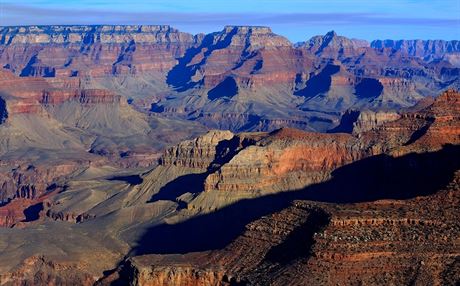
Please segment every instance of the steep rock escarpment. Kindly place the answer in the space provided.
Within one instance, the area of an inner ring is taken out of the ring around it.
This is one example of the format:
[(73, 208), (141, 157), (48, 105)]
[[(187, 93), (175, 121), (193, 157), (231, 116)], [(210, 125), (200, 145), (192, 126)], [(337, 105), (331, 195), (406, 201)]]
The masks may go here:
[(82, 160), (80, 161), (75, 161), (55, 163), (52, 167), (47, 164), (21, 166), (20, 165), (12, 170), (5, 166), (2, 166), (0, 174), (0, 227), (7, 227), (20, 226), (19, 222), (25, 222), (34, 221), (44, 214), (44, 202), (49, 197), (66, 188), (58, 183), (73, 173), (87, 166), (91, 162)]
[(167, 149), (160, 160), (160, 165), (166, 166), (171, 165), (182, 167), (205, 169), (209, 168), (213, 162), (217, 159), (218, 155), (223, 156), (226, 156), (218, 153), (218, 148), (219, 142), (222, 146), (226, 142), (230, 142), (235, 135), (229, 131), (219, 131), (215, 130), (209, 132), (205, 135), (192, 140), (182, 142), (176, 146)]
[[(4, 69), (0, 73), (0, 85), (2, 123), (0, 127), (0, 199), (1, 205), (8, 204), (2, 210), (2, 217), (9, 217), (7, 225), (11, 226), (24, 219), (23, 211), (30, 206), (40, 203), (39, 199), (51, 191), (49, 187), (79, 169), (86, 168), (90, 165), (97, 166), (106, 165), (130, 167), (148, 166), (156, 163), (164, 146), (181, 140), (188, 137), (187, 133), (204, 132), (204, 128), (198, 125), (166, 119), (152, 118), (135, 110), (124, 101), (120, 95), (105, 89), (87, 89), (72, 81), (43, 78), (19, 77)], [(178, 128), (172, 135), (171, 128)]]
[(240, 192), (259, 192), (264, 190), (273, 191), (279, 191), (297, 189), (301, 188), (308, 184), (316, 183), (327, 179), (330, 171), (342, 165), (360, 159), (364, 154), (358, 149), (356, 140), (350, 136), (333, 136), (309, 133), (305, 133), (292, 129), (282, 129), (271, 134), (266, 138), (259, 141), (254, 146), (250, 146), (241, 151), (217, 171), (206, 178), (204, 191)]
[(13, 272), (6, 275), (0, 275), (0, 281), (6, 285), (21, 285), (28, 284), (41, 285), (64, 284), (92, 285), (95, 281), (94, 277), (90, 274), (79, 268), (78, 265), (61, 263), (56, 263), (44, 256), (34, 256), (28, 258)]
[(234, 26), (226, 26), (223, 31), (207, 35), (198, 47), (190, 50), (179, 60), (179, 64), (168, 74), (168, 82), (176, 88), (185, 89), (189, 86), (195, 86), (202, 83), (206, 89), (214, 88), (224, 81), (234, 80), (236, 85), (249, 89), (258, 87), (265, 84), (291, 83), (296, 73), (295, 69), (300, 69), (309, 63), (303, 61), (302, 54), (295, 50), (287, 39), (272, 32), (270, 28), (266, 27)]
[(381, 125), (368, 132), (363, 133), (363, 140), (370, 140), (374, 142), (385, 139), (387, 146), (394, 146), (403, 145), (398, 151), (403, 153), (416, 150), (420, 152), (425, 151), (441, 149), (445, 144), (458, 144), (460, 140), (459, 115), (459, 92), (452, 90), (447, 90), (440, 95), (432, 104), (421, 110), (404, 113), (399, 120), (388, 122)]
[(368, 284), (406, 284), (414, 282), (421, 285), (454, 285), (458, 278), (458, 269), (456, 265), (459, 256), (458, 223), (455, 219), (459, 201), (458, 184), (428, 198), (420, 198), (403, 201), (388, 201), (335, 206), (299, 201), (285, 210), (255, 221), (246, 226), (245, 231), (233, 242), (222, 250), (200, 253), (193, 253), (179, 256), (169, 255), (149, 255), (133, 257), (123, 270), (135, 285), (221, 285), (227, 283), (231, 285), (313, 285), (317, 284), (326, 285), (363, 283)]
[[(16, 228), (0, 230), (7, 239), (14, 237), (10, 244), (0, 244), (2, 261), (2, 281), (46, 281), (57, 279), (83, 284), (107, 285), (111, 283), (142, 285), (243, 285), (388, 284), (455, 285), (459, 253), (459, 228), (457, 216), (459, 209), (459, 173), (458, 92), (448, 90), (433, 102), (401, 114), (401, 118), (355, 134), (318, 134), (285, 128), (271, 133), (245, 133), (235, 134), (225, 131), (212, 131), (196, 139), (183, 142), (165, 152), (158, 167), (137, 176), (113, 176), (94, 166), (75, 179), (66, 180), (68, 188), (42, 202), (49, 213), (38, 212), (39, 220), (16, 222)], [(72, 218), (69, 214), (90, 214), (75, 223), (60, 221)], [(19, 263), (28, 257), (35, 257), (26, 269)], [(36, 260), (44, 250), (51, 255)], [(92, 277), (91, 281), (81, 280), (88, 275)], [(41, 243), (27, 244), (23, 241), (36, 241)], [(214, 179), (208, 189), (206, 182)], [(73, 235), (57, 236), (61, 232)], [(62, 265), (73, 272), (63, 271)]]
[(341, 120), (339, 125), (333, 129), (328, 131), (334, 133), (339, 132), (357, 134), (372, 130), (386, 122), (394, 121), (400, 118), (400, 114), (393, 112), (386, 112), (382, 111), (376, 112), (368, 110), (361, 111), (353, 110), (347, 110), (342, 116)]

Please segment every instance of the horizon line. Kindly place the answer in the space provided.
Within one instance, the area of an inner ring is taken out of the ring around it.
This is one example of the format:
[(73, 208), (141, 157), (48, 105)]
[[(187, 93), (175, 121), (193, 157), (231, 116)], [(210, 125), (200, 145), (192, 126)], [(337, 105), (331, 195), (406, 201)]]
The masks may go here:
[(183, 30), (178, 28), (174, 25), (168, 24), (109, 24), (105, 23), (105, 24), (100, 23), (98, 24), (36, 24), (14, 25), (0, 25), (0, 28), (9, 28), (32, 27), (53, 27), (51, 26), (60, 27), (58, 26), (65, 27), (79, 26), (82, 27), (89, 26), (93, 27), (104, 26), (123, 26), (121, 27), (135, 26), (139, 27), (142, 26), (146, 26), (167, 27), (175, 29), (180, 32), (189, 34), (195, 36), (203, 34), (206, 35), (223, 31), (226, 27), (238, 27), (261, 28), (269, 28), (271, 32), (279, 36), (285, 37), (288, 40), (293, 44), (301, 43), (306, 42), (314, 37), (320, 36), (324, 36), (330, 33), (335, 33), (337, 36), (344, 37), (351, 40), (356, 40), (365, 41), (370, 44), (375, 41), (418, 41), (442, 41), (451, 42), (460, 41), (459, 39), (426, 38), (397, 38), (399, 39), (391, 38), (375, 38), (371, 40), (355, 37), (348, 36), (343, 34), (337, 34), (334, 29), (331, 30), (324, 34), (317, 34), (312, 36), (308, 39), (301, 41), (293, 41), (286, 36), (281, 33), (274, 33), (272, 27), (267, 25), (248, 25), (234, 24), (236, 25), (228, 24), (224, 25), (222, 29), (207, 33), (203, 32), (195, 33)]

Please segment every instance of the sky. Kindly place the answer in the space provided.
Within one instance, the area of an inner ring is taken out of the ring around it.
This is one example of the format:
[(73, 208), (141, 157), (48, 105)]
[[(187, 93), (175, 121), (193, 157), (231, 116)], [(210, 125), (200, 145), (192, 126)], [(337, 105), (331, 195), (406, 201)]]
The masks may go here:
[(460, 0), (229, 0), (225, 1), (219, 0), (0, 0), (0, 26), (17, 25), (78, 24), (168, 24), (182, 31), (193, 33), (220, 31), (226, 25), (251, 25), (270, 26), (274, 32), (285, 36), (294, 42), (304, 41), (315, 35), (321, 35), (332, 30), (344, 36), (369, 40), (378, 39), (433, 39), (460, 40)]

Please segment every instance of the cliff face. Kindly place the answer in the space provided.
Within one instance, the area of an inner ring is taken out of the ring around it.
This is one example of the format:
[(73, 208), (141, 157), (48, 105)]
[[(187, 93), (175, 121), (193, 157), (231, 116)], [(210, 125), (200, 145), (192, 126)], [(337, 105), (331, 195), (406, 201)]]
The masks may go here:
[(388, 112), (382, 111), (376, 112), (368, 110), (361, 111), (351, 110), (347, 110), (343, 115), (341, 119), (340, 124), (328, 132), (335, 133), (340, 132), (347, 133), (358, 134), (375, 129), (385, 123), (385, 122), (394, 121), (400, 118), (399, 114), (395, 112)]
[(3, 108), (3, 122), (9, 113), (11, 115), (25, 113), (45, 113), (44, 108), (51, 105), (58, 105), (68, 101), (75, 101), (82, 105), (109, 104), (113, 103), (120, 104), (120, 97), (111, 91), (102, 89), (83, 89), (78, 87), (81, 85), (69, 82), (69, 84), (57, 82), (52, 80), (48, 80), (44, 78), (30, 78), (18, 77), (6, 70), (0, 71), (4, 76), (0, 77), (0, 91), (2, 95)]
[(147, 43), (168, 44), (180, 42), (193, 42), (194, 38), (187, 33), (183, 33), (167, 25), (135, 25), (115, 26), (111, 25), (79, 26), (74, 25), (68, 26), (50, 25), (52, 26), (31, 26), (3, 27), (1, 31), (2, 36), (0, 43), (5, 45), (22, 44), (65, 44), (82, 43), (86, 44), (98, 42), (105, 43), (127, 43), (133, 40), (140, 43)]
[(16, 271), (7, 275), (0, 275), (0, 280), (7, 285), (21, 285), (30, 283), (31, 284), (42, 285), (65, 284), (91, 285), (96, 282), (93, 276), (88, 273), (79, 269), (77, 265), (56, 263), (43, 256), (34, 256), (26, 259), (16, 270)]
[(398, 152), (406, 153), (414, 150), (421, 151), (437, 150), (442, 148), (444, 144), (458, 144), (460, 139), (459, 116), (458, 118), (459, 104), (458, 97), (459, 93), (453, 90), (448, 90), (443, 93), (429, 106), (421, 110), (404, 113), (399, 120), (389, 122), (375, 128), (371, 131), (363, 134), (363, 137), (372, 141), (382, 140), (386, 140), (388, 145), (404, 145)]
[(197, 43), (199, 39), (189, 34), (180, 32), (168, 26), (29, 26), (27, 27), (4, 27), (0, 32), (1, 36), (2, 54), (0, 58), (0, 63), (22, 76), (43, 76), (48, 77), (89, 75), (94, 77), (118, 74), (145, 72), (163, 72), (169, 70), (176, 63), (175, 58), (183, 54), (186, 49)]
[[(334, 33), (312, 39), (309, 45), (295, 47), (266, 27), (227, 27), (221, 32), (192, 37), (165, 26), (55, 26), (1, 28), (0, 61), (4, 69), (0, 70), (0, 222), (3, 241), (0, 245), (0, 284), (81, 284), (106, 283), (166, 285), (414, 284), (443, 285), (458, 281), (458, 212), (460, 121), (459, 94), (452, 89), (442, 93), (434, 100), (426, 100), (408, 111), (399, 110), (458, 83), (458, 70), (448, 61), (415, 57), (391, 48), (371, 48), (365, 43), (340, 37)], [(340, 124), (348, 134), (321, 134), (304, 131), (328, 130)], [(210, 131), (206, 135), (204, 127), (191, 121), (232, 131)], [(127, 171), (121, 167), (149, 167)], [(243, 132), (278, 129), (272, 132)]]
[(206, 178), (205, 185), (205, 191), (239, 192), (265, 192), (282, 191), (302, 188), (306, 185), (326, 180), (333, 169), (364, 156), (355, 146), (357, 142), (350, 136), (332, 136), (307, 133), (303, 133), (293, 129), (281, 129), (256, 143), (254, 146), (250, 146), (241, 151), (217, 171)]
[(172, 165), (185, 168), (194, 168), (207, 171), (204, 186), (205, 193), (221, 192), (226, 193), (267, 193), (297, 189), (327, 180), (333, 170), (357, 160), (391, 150), (397, 154), (403, 154), (409, 150), (436, 150), (448, 142), (455, 144), (459, 141), (458, 119), (458, 93), (450, 89), (439, 96), (434, 103), (418, 111), (400, 114), (388, 112), (378, 112), (364, 111), (350, 116), (350, 122), (342, 122), (342, 127), (333, 131), (353, 133), (356, 137), (344, 134), (321, 134), (304, 132), (287, 128), (250, 137), (245, 133), (234, 135), (230, 132), (214, 131), (194, 140), (184, 142), (167, 150), (160, 161), (161, 165), (167, 166)]
[(267, 27), (227, 26), (220, 32), (207, 35), (196, 49), (192, 49), (180, 60), (178, 65), (168, 74), (168, 83), (178, 88), (184, 89), (189, 85), (194, 86), (200, 84), (211, 90), (207, 95), (212, 99), (213, 89), (226, 80), (233, 80), (235, 85), (244, 88), (255, 88), (263, 84), (290, 83), (295, 75), (295, 69), (302, 66), (302, 59), (300, 54), (294, 50), (290, 42), (285, 38), (275, 34)]
[(167, 149), (160, 160), (160, 165), (166, 166), (171, 165), (188, 168), (208, 169), (219, 157), (224, 157), (226, 154), (219, 154), (220, 150), (218, 147), (219, 144), (223, 145), (227, 142), (230, 142), (235, 135), (229, 131), (216, 131), (211, 131), (204, 135), (193, 140), (181, 142), (179, 145)]

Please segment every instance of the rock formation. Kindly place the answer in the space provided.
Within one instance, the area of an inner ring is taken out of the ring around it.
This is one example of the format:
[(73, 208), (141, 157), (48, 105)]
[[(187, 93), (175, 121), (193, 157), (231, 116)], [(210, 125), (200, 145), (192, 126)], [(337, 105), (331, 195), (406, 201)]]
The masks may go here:
[(451, 87), (459, 87), (455, 42), (397, 43), (371, 43), (341, 37), (332, 32), (295, 45), (266, 27), (228, 26), (219, 32), (193, 36), (167, 26), (103, 26), (37, 26), (0, 28), (0, 233), (0, 285), (68, 284), (93, 285), (334, 285), (338, 284), (453, 285), (459, 281), (459, 196), (460, 94)]
[[(316, 284), (331, 285), (338, 283), (398, 284), (445, 285), (458, 280), (458, 223), (455, 217), (459, 207), (459, 181), (458, 146), (460, 138), (458, 108), (459, 93), (447, 90), (431, 105), (415, 112), (402, 114), (400, 118), (355, 132), (358, 138), (347, 135), (317, 135), (289, 129), (280, 130), (271, 134), (263, 134), (253, 143), (237, 152), (232, 159), (207, 176), (203, 193), (232, 193), (240, 198), (223, 207), (188, 220), (152, 227), (132, 256), (113, 274), (100, 281), (103, 286), (108, 281), (141, 285), (287, 285), (291, 284), (308, 285)], [(304, 182), (304, 188), (296, 190), (296, 181), (285, 181), (292, 188), (280, 193), (276, 182), (283, 181), (283, 173)], [(301, 174), (311, 174), (318, 170), (332, 174), (312, 182), (310, 178), (296, 176), (296, 170), (302, 170)], [(216, 138), (217, 133), (213, 132), (203, 138), (183, 144), (190, 145), (195, 141), (197, 150), (208, 144), (206, 138)], [(180, 237), (181, 232), (205, 226), (208, 230), (204, 233), (188, 233), (187, 237)], [(181, 150), (191, 154), (195, 153), (178, 146), (175, 152), (166, 152), (164, 157), (181, 156)], [(241, 193), (256, 190), (260, 192), (249, 200), (241, 200)], [(434, 120), (422, 136), (418, 135), (425, 126), (419, 122)], [(198, 195), (190, 204), (197, 205), (205, 201)], [(263, 196), (267, 188), (276, 189), (276, 194)], [(270, 178), (269, 171), (277, 175)], [(221, 239), (224, 247), (218, 247)], [(407, 135), (413, 141), (407, 142)]]
[(359, 134), (374, 129), (379, 126), (386, 122), (394, 121), (400, 118), (399, 114), (394, 112), (390, 112), (380, 111), (376, 112), (368, 110), (359, 111), (355, 110), (347, 110), (341, 118), (340, 124), (328, 132), (335, 133), (339, 132), (348, 133)]
[[(4, 27), (0, 32), (2, 36), (0, 43), (3, 47), (0, 62), (3, 66), (7, 65), (11, 70), (24, 76), (43, 76), (47, 77), (62, 76), (78, 76), (86, 74), (93, 76), (102, 76), (110, 74), (131, 73), (169, 70), (175, 63), (175, 58), (184, 53), (186, 49), (195, 44), (200, 39), (189, 34), (180, 32), (168, 26), (103, 26), (38, 26), (16, 27)], [(10, 62), (10, 58), (21, 52), (21, 57), (14, 62)]]
[[(457, 43), (440, 41), (410, 42), (375, 41), (371, 45), (365, 41), (343, 37), (332, 31), (323, 36), (316, 36), (305, 42), (294, 45), (285, 38), (274, 33), (267, 27), (243, 26), (228, 26), (219, 32), (194, 36), (167, 26), (47, 26), (3, 27), (0, 33), (0, 65), (22, 77), (44, 77), (54, 86), (78, 89), (108, 89), (127, 98), (137, 108), (154, 112), (160, 116), (197, 121), (212, 129), (229, 129), (234, 132), (249, 131), (271, 131), (283, 127), (291, 127), (311, 131), (326, 131), (337, 126), (340, 121), (339, 116), (348, 109), (361, 110), (395, 110), (413, 105), (425, 96), (434, 96), (449, 87), (459, 88)], [(16, 110), (33, 109), (32, 103), (23, 103)]]
[[(375, 284), (401, 284), (444, 285), (458, 281), (458, 223), (456, 217), (459, 205), (458, 145), (460, 140), (459, 93), (449, 89), (433, 102), (425, 102), (407, 112), (402, 112), (399, 119), (371, 124), (350, 134), (320, 134), (285, 128), (272, 132), (234, 134), (228, 131), (211, 131), (196, 139), (185, 141), (166, 150), (154, 170), (136, 175), (113, 175), (114, 169), (93, 166), (63, 181), (66, 188), (57, 193), (50, 192), (35, 198), (33, 212), (24, 212), (26, 219), (15, 208), (28, 201), (27, 196), (0, 207), (2, 225), (15, 227), (1, 230), (8, 240), (14, 235), (16, 242), (11, 246), (0, 244), (3, 261), (0, 265), (2, 282), (39, 283), (59, 280), (68, 283), (107, 285), (111, 283), (142, 285), (261, 285), (362, 283)], [(31, 240), (37, 229), (41, 229), (40, 244), (17, 248), (15, 243)], [(87, 255), (61, 254), (71, 245)], [(64, 242), (55, 234), (60, 231), (72, 233)], [(101, 233), (108, 233), (102, 240)]]
[[(187, 133), (202, 132), (203, 127), (194, 125), (189, 128), (187, 123), (172, 120), (150, 118), (131, 108), (120, 96), (109, 90), (103, 89), (83, 89), (78, 85), (41, 78), (19, 77), (3, 69), (0, 73), (0, 94), (2, 101), (2, 122), (0, 126), (0, 201), (3, 224), (9, 226), (14, 225), (24, 219), (23, 212), (28, 207), (42, 202), (41, 198), (55, 186), (58, 181), (91, 165), (100, 165), (109, 164), (127, 167), (155, 165), (163, 147), (170, 142), (176, 142), (188, 136)], [(170, 134), (168, 128), (172, 125), (182, 127), (174, 134)], [(159, 132), (153, 135), (154, 128)], [(152, 136), (158, 138), (152, 141)]]

